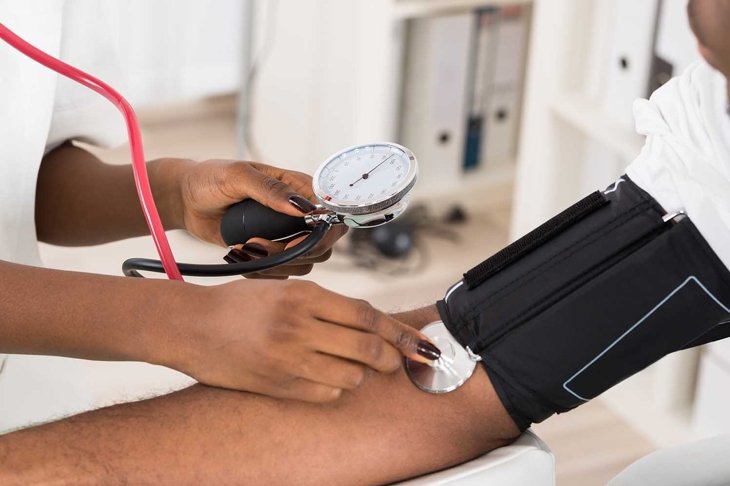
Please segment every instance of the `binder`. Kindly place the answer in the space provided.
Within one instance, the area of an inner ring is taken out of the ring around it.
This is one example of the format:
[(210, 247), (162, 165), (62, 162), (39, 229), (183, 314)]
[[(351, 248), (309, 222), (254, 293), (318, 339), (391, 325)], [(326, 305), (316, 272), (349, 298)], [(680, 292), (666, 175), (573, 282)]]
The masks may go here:
[(492, 83), (497, 47), (497, 35), (496, 28), (499, 18), (499, 8), (489, 7), (476, 11), (476, 26), (475, 41), (473, 47), (469, 113), (467, 123), (463, 166), (464, 170), (471, 170), (480, 165), (483, 156), (485, 131), (485, 121)]
[(509, 162), (516, 156), (518, 137), (521, 89), (518, 85), (506, 88), (495, 90), (491, 97), (487, 121), (485, 127), (486, 151), (483, 162), (484, 165), (492, 165)]
[(649, 74), (652, 55), (658, 0), (647, 0), (640, 2), (633, 0), (617, 0), (614, 4), (613, 34), (611, 38), (611, 50), (606, 71), (606, 79), (605, 90), (602, 97), (604, 112), (630, 130), (634, 130), (634, 121), (632, 107), (635, 100), (644, 96), (649, 82)]
[(485, 121), (482, 134), (485, 150), (481, 157), (481, 165), (504, 163), (516, 157), (519, 130), (520, 114), (528, 35), (529, 17), (528, 8), (520, 6), (500, 8), (497, 19), (491, 24), (492, 34), (494, 40), (491, 85), (485, 98)]
[(472, 13), (413, 19), (409, 22), (406, 40), (404, 81), (402, 95), (402, 113), (400, 123), (400, 139), (402, 143), (412, 149), (418, 158), (420, 167), (419, 176), (421, 190), (458, 183), (460, 179), (467, 117), (467, 91), (470, 60), (470, 48), (475, 30), (474, 17)]
[[(595, 90), (596, 103), (607, 118), (624, 127), (627, 133), (634, 132), (633, 102), (637, 99), (645, 96), (651, 64), (658, 0), (647, 0), (643, 2), (637, 2), (633, 0), (617, 0), (609, 4), (605, 4), (600, 14), (609, 21), (609, 26), (604, 35), (605, 39), (604, 48), (592, 55), (607, 59), (596, 65), (600, 74), (591, 85)], [(608, 185), (624, 172), (626, 166), (630, 161), (594, 140), (587, 140), (584, 147), (585, 155), (579, 185), (583, 192)]]

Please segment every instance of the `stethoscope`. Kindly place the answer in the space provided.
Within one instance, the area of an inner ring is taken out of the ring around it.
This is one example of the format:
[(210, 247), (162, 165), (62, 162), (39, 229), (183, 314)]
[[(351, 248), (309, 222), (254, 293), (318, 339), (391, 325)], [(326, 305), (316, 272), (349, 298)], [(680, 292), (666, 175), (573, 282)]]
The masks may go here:
[(133, 258), (125, 261), (122, 266), (123, 273), (128, 276), (141, 277), (140, 271), (163, 272), (172, 280), (183, 280), (181, 275), (196, 276), (231, 276), (259, 272), (287, 263), (305, 254), (321, 241), (333, 225), (344, 224), (352, 228), (373, 227), (392, 221), (404, 211), (408, 202), (408, 194), (417, 181), (418, 167), (416, 158), (410, 150), (397, 144), (385, 142), (370, 143), (347, 148), (326, 159), (318, 168), (313, 179), (313, 191), (319, 203), (317, 210), (303, 217), (293, 217), (279, 213), (253, 200), (245, 200), (230, 207), (222, 218), (221, 233), (226, 244), (231, 245), (243, 243), (254, 237), (280, 241), (306, 233), (310, 233), (301, 243), (280, 253), (252, 261), (221, 264), (193, 264), (176, 262), (160, 219), (154, 200), (148, 178), (140, 130), (135, 113), (129, 102), (110, 85), (34, 47), (0, 23), (0, 38), (25, 55), (45, 66), (103, 95), (117, 107), (125, 118), (132, 157), (132, 164), (136, 187), (141, 206), (160, 259)]
[[(142, 209), (160, 259), (131, 258), (122, 263), (123, 273), (128, 276), (141, 277), (140, 271), (163, 272), (172, 280), (183, 280), (181, 276), (229, 276), (260, 272), (289, 262), (307, 253), (322, 240), (332, 226), (342, 224), (352, 228), (368, 228), (388, 223), (402, 214), (408, 205), (409, 193), (416, 183), (418, 172), (417, 159), (410, 150), (395, 143), (379, 142), (353, 146), (332, 155), (319, 166), (313, 178), (313, 192), (318, 201), (317, 210), (303, 217), (294, 217), (279, 213), (253, 200), (245, 200), (230, 207), (221, 220), (221, 234), (227, 246), (243, 243), (254, 237), (276, 240), (285, 240), (306, 233), (310, 233), (301, 243), (278, 254), (251, 261), (221, 264), (200, 264), (176, 263), (155, 204), (148, 178), (140, 130), (134, 110), (126, 99), (108, 84), (34, 47), (0, 23), (0, 38), (31, 59), (95, 91), (110, 100), (123, 114), (127, 126), (135, 183)], [(412, 382), (421, 389), (430, 393), (446, 393), (460, 387), (472, 374), (479, 357), (457, 342), (440, 320), (421, 329), (443, 351), (440, 359), (428, 366), (405, 358), (405, 370)]]

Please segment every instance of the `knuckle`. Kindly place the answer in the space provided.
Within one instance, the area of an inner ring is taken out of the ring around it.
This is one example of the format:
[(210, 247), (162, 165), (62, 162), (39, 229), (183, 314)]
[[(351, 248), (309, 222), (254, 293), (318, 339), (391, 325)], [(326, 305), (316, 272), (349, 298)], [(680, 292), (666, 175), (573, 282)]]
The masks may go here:
[(271, 382), (270, 387), (278, 390), (280, 394), (290, 396), (296, 392), (295, 387), (297, 380), (289, 378), (281, 377), (277, 377), (273, 378), (270, 378)]
[(300, 336), (300, 324), (295, 320), (287, 318), (281, 318), (273, 321), (266, 327), (268, 336), (267, 337), (270, 344), (276, 345), (284, 343), (290, 343), (298, 340)]
[(285, 192), (287, 193), (291, 192), (289, 186), (283, 182), (275, 178), (266, 176), (262, 180), (262, 186), (263, 190), (269, 193), (281, 193)]
[(305, 300), (310, 301), (321, 295), (322, 289), (319, 285), (311, 281), (305, 280), (297, 280), (298, 284), (298, 291)]
[(298, 365), (298, 374), (303, 377), (309, 377), (313, 376), (317, 368), (312, 364), (310, 360), (302, 360)]
[(288, 280), (286, 281), (282, 281), (280, 291), (278, 295), (281, 301), (284, 306), (297, 306), (302, 303), (306, 295), (308, 286), (303, 284), (304, 282), (296, 280)]
[(357, 367), (347, 372), (345, 379), (346, 388), (350, 389), (354, 389), (358, 387), (362, 384), (364, 380), (366, 375), (365, 370), (359, 367)]
[(395, 348), (389, 347), (390, 351), (384, 359), (383, 372), (387, 373), (391, 373), (397, 370), (401, 367), (401, 355)]
[(379, 325), (378, 314), (375, 308), (370, 305), (367, 301), (360, 300), (358, 304), (358, 319), (366, 331), (376, 333), (379, 329)]
[(290, 178), (301, 182), (308, 187), (312, 186), (313, 177), (310, 175), (302, 172), (296, 171), (287, 171), (286, 174), (287, 178)]
[(321, 402), (325, 403), (330, 402), (337, 400), (341, 397), (343, 390), (340, 388), (332, 388), (328, 389), (322, 389), (318, 394)]
[(384, 344), (378, 337), (365, 337), (360, 340), (359, 347), (359, 354), (369, 363), (377, 363), (382, 356), (384, 349)]
[(400, 349), (415, 349), (417, 345), (417, 338), (412, 334), (405, 330), (397, 330), (397, 335), (395, 341), (396, 346)]
[(222, 179), (228, 181), (236, 179), (243, 180), (250, 180), (252, 174), (256, 170), (248, 163), (239, 161), (229, 162), (222, 161), (214, 164), (221, 170), (216, 172), (216, 175)]
[(284, 386), (289, 375), (282, 368), (282, 364), (280, 360), (270, 355), (260, 356), (257, 362), (258, 374), (264, 378), (269, 385), (280, 388)]
[(301, 391), (300, 398), (301, 400), (314, 403), (325, 403), (337, 400), (342, 395), (342, 389), (329, 387), (324, 385), (312, 384), (307, 386)]
[(226, 195), (232, 196), (238, 192), (236, 188), (242, 184), (248, 185), (251, 180), (251, 173), (252, 169), (246, 163), (240, 162), (234, 162), (232, 163), (221, 161), (210, 162), (209, 166), (215, 170), (207, 172), (208, 184), (215, 184), (210, 187), (217, 187), (222, 189)]

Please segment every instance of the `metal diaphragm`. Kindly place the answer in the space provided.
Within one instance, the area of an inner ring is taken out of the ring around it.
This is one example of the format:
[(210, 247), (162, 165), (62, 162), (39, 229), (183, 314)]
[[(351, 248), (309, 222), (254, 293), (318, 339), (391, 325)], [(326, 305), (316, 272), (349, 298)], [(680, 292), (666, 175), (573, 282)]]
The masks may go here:
[(435, 394), (448, 393), (460, 387), (470, 378), (476, 366), (476, 362), (449, 332), (442, 321), (436, 321), (425, 326), (421, 331), (440, 349), (442, 354), (440, 358), (431, 364), (424, 364), (405, 357), (405, 370), (411, 381), (420, 389), (426, 392)]

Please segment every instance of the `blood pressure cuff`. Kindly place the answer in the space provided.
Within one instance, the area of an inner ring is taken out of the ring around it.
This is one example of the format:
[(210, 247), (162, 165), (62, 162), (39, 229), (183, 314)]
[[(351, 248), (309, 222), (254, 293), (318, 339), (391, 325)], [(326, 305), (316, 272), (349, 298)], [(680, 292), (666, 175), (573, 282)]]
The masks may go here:
[(730, 287), (730, 274), (687, 216), (668, 217), (655, 200), (624, 176), (606, 191), (594, 193), (467, 272), (437, 305), (443, 322), (459, 342), (481, 356), (493, 386), (510, 415), (522, 430), (552, 415), (573, 409), (674, 351), (730, 336)]

